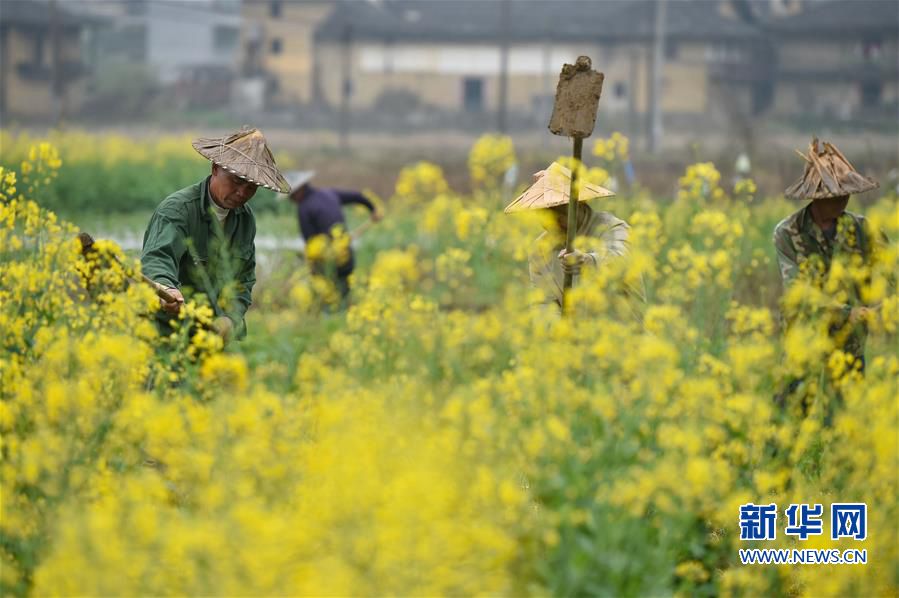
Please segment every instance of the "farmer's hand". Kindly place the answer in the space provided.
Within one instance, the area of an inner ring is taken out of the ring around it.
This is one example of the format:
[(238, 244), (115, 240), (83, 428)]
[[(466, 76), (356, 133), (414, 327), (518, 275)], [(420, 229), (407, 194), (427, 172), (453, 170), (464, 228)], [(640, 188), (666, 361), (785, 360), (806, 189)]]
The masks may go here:
[(576, 249), (567, 254), (565, 249), (562, 249), (558, 255), (563, 272), (567, 274), (578, 275), (583, 264), (588, 261), (592, 262), (592, 256)]
[(184, 303), (184, 299), (182, 293), (176, 288), (165, 288), (165, 291), (176, 300), (172, 302), (168, 302), (160, 297), (160, 302), (163, 309), (168, 313), (177, 314)]
[(229, 340), (234, 327), (233, 321), (228, 316), (221, 316), (214, 320), (212, 325), (215, 332), (226, 342)]
[(873, 315), (873, 311), (877, 308), (868, 307), (864, 306), (856, 307), (851, 309), (849, 317), (849, 322), (853, 324), (868, 319), (869, 314)]

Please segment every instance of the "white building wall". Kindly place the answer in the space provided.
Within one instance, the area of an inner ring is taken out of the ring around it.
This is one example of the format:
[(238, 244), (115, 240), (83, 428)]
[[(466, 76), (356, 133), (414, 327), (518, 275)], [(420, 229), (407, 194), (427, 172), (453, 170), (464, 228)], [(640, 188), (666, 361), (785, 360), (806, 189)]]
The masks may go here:
[[(446, 44), (437, 46), (432, 44), (404, 44), (400, 46), (365, 43), (359, 47), (360, 69), (363, 73), (420, 73), (475, 76), (495, 76), (500, 70), (501, 52), (496, 45), (476, 45)], [(553, 46), (549, 48), (541, 44), (511, 47), (509, 53), (509, 75), (558, 75), (559, 65), (565, 62), (573, 63), (583, 48)]]
[[(212, 2), (204, 0), (196, 0), (191, 2), (150, 2), (147, 6), (147, 61), (157, 68), (161, 82), (168, 83), (176, 79), (181, 68), (194, 65), (212, 65), (233, 66), (236, 62), (239, 44), (240, 13), (224, 11)], [(229, 51), (223, 51), (215, 46), (215, 29), (220, 26), (233, 28), (235, 32), (234, 46)]]

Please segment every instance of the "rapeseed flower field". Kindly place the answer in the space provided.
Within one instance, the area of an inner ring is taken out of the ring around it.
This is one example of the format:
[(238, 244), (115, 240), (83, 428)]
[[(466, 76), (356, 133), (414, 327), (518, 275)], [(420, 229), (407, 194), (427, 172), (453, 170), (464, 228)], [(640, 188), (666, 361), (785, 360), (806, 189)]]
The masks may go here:
[[(711, 162), (688, 167), (673, 198), (655, 198), (638, 188), (595, 203), (631, 224), (631, 254), (598, 270), (585, 269), (566, 316), (538, 306), (540, 296), (527, 281), (527, 255), (543, 223), (538, 216), (504, 216), (501, 178), (516, 158), (511, 140), (491, 137), (478, 142), (469, 160), (474, 192), (463, 196), (449, 187), (438, 165), (422, 162), (401, 171), (383, 223), (371, 229), (359, 250), (350, 308), (336, 311), (334, 290), (289, 256), (259, 278), (246, 341), (226, 346), (207, 329), (213, 313), (206, 305), (186, 304), (176, 333), (161, 339), (149, 317), (158, 303), (150, 288), (132, 282), (140, 265), (111, 242), (98, 241), (92, 254), (83, 256), (76, 229), (42, 206), (67, 161), (79, 159), (69, 146), (40, 142), (19, 151), (21, 168), (0, 171), (0, 587), (4, 595), (713, 595), (890, 596), (898, 593), (899, 330), (899, 200), (890, 194), (860, 209), (887, 238), (871, 270), (837, 262), (823, 281), (795, 285), (783, 299), (771, 239), (775, 222), (802, 206), (778, 198), (758, 198), (751, 180), (728, 190)], [(867, 566), (742, 566), (738, 508), (748, 503), (867, 503), (869, 537), (863, 542), (817, 535), (803, 542), (780, 533), (768, 547), (867, 548)], [(869, 313), (867, 368), (860, 375), (815, 317), (784, 329), (780, 312), (814, 314), (847, 284), (862, 285), (863, 296), (882, 307)], [(587, 177), (601, 183), (627, 160), (628, 140), (618, 135), (596, 143)], [(322, 260), (344, 252), (347, 238), (309, 248)], [(803, 381), (781, 406), (774, 398), (796, 378)]]

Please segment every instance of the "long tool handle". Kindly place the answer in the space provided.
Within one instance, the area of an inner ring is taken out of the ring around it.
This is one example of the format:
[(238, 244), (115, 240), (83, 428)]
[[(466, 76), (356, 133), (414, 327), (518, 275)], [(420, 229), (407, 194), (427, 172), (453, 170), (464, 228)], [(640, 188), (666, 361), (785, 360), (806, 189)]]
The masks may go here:
[(369, 219), (359, 225), (350, 232), (351, 239), (357, 239), (364, 233), (374, 224), (373, 220)]
[(175, 302), (177, 299), (169, 293), (166, 290), (162, 285), (154, 281), (145, 275), (141, 273), (141, 277), (144, 282), (150, 284), (154, 289), (158, 297), (159, 297), (169, 303)]
[[(154, 281), (145, 275), (141, 274), (142, 281), (153, 287), (158, 297), (169, 303), (175, 302), (176, 298), (169, 294), (161, 284)], [(93, 251), (94, 239), (89, 233), (83, 231), (77, 235), (82, 247), (82, 254), (86, 255)], [(110, 255), (122, 268), (127, 274), (127, 269), (121, 260), (115, 254)], [(128, 276), (129, 279), (134, 280), (131, 276)]]
[[(141, 273), (141, 280), (146, 283), (152, 286), (157, 296), (169, 303), (177, 301), (175, 297), (168, 293), (164, 286), (145, 275), (146, 274)], [(113, 256), (118, 263), (124, 267), (124, 266), (117, 256)]]
[[(577, 232), (577, 206), (579, 198), (579, 192), (580, 188), (579, 179), (583, 140), (581, 137), (574, 137), (573, 150), (574, 163), (571, 169), (567, 225), (566, 248), (566, 253), (572, 252), (574, 248), (574, 242)], [(573, 283), (573, 274), (569, 273), (565, 273), (564, 277), (563, 294), (563, 304)]]

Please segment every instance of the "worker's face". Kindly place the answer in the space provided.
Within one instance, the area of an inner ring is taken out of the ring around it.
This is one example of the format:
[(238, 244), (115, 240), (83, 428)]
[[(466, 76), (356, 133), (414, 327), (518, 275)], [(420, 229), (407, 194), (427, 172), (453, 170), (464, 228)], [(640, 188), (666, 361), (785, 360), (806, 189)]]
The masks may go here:
[[(562, 234), (567, 234), (568, 222), (568, 204), (561, 205), (550, 208), (556, 225)], [(577, 219), (579, 223), (583, 220), (586, 214), (587, 208), (586, 204), (579, 202), (577, 206)]]
[(213, 197), (220, 206), (229, 209), (236, 209), (247, 203), (255, 194), (258, 186), (231, 173), (217, 165), (213, 164), (210, 184)]
[(849, 196), (844, 196), (822, 199), (816, 199), (815, 202), (817, 212), (826, 219), (835, 219), (843, 214), (848, 204)]
[(551, 208), (555, 223), (559, 230), (563, 233), (567, 233), (568, 214), (567, 216), (568, 207), (566, 203), (565, 205), (555, 206)]
[(303, 185), (303, 186), (295, 190), (290, 194), (290, 198), (294, 203), (298, 203), (305, 197), (307, 189), (307, 185)]

